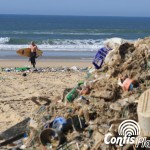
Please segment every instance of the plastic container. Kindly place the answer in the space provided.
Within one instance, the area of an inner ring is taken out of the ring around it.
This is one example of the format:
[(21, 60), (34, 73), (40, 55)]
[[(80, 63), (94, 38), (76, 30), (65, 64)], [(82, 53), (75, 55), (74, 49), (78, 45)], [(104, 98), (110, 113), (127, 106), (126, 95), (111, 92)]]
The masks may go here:
[(57, 130), (60, 131), (66, 131), (67, 127), (67, 122), (65, 118), (62, 117), (58, 117), (54, 119), (52, 124), (52, 128)]
[(146, 91), (140, 96), (137, 110), (139, 123), (141, 130), (141, 136), (143, 136), (150, 137), (150, 89)]
[[(132, 84), (133, 80), (128, 78), (127, 77), (123, 83), (123, 86), (125, 90), (125, 91), (132, 90), (133, 89), (133, 85)], [(132, 85), (132, 86), (131, 87), (131, 85)]]
[(46, 146), (46, 145), (50, 144), (53, 149), (57, 148), (58, 146), (66, 141), (66, 139), (63, 133), (59, 131), (57, 131), (54, 129), (49, 128), (44, 130), (43, 130), (40, 135), (40, 140), (42, 144), (42, 145)]
[(110, 50), (105, 47), (104, 47), (100, 49), (99, 49), (95, 56), (94, 60), (93, 61), (93, 65), (94, 65), (96, 69), (100, 69), (108, 52)]

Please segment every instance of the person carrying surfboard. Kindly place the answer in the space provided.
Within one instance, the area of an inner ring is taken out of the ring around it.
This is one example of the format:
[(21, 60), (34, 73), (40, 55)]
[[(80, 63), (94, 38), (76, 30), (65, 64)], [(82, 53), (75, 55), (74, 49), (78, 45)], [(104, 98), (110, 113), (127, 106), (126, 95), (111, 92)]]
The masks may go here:
[(31, 63), (33, 66), (34, 69), (36, 64), (35, 58), (36, 60), (37, 51), (38, 49), (35, 43), (32, 41), (30, 46), (31, 50), (30, 59)]

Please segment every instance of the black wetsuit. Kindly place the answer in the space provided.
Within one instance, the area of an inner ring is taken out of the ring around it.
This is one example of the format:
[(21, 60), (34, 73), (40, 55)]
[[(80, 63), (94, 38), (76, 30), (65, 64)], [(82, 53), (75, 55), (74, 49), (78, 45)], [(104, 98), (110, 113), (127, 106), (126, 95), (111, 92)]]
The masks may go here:
[(36, 56), (36, 52), (31, 52), (30, 59), (31, 63), (35, 69), (36, 60), (35, 62)]

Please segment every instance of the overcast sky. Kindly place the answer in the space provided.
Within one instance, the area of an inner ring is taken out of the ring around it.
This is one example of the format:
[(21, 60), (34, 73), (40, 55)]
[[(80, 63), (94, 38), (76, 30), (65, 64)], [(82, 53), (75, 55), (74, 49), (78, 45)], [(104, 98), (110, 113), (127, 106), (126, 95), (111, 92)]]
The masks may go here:
[(141, 17), (142, 16), (146, 17), (150, 17), (150, 0), (0, 0), (0, 14), (28, 14), (55, 15), (71, 15), (92, 16), (137, 16)]

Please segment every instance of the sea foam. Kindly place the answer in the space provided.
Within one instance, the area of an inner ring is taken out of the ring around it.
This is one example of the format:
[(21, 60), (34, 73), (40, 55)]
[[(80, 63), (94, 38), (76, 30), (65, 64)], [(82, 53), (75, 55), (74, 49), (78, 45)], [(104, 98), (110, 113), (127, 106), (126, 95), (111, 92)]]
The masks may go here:
[[(114, 42), (123, 41), (121, 40), (126, 41), (126, 40), (119, 38), (112, 38), (108, 39), (86, 39), (82, 40), (76, 39), (56, 39), (50, 40), (52, 39), (37, 41), (36, 43), (39, 49), (43, 50), (44, 51), (97, 51), (97, 50), (105, 45), (105, 43), (108, 43), (108, 41), (112, 43), (112, 41)], [(17, 43), (17, 39), (15, 39), (15, 40), (8, 37), (2, 38), (1, 36), (0, 41), (0, 51), (4, 50), (15, 51), (22, 48), (26, 48), (29, 47), (30, 43), (29, 41), (28, 43), (24, 42), (22, 42), (27, 44), (25, 44), (19, 43), (20, 41), (20, 39), (18, 39), (18, 44)], [(11, 42), (14, 41), (15, 41), (15, 43)]]
[(8, 37), (0, 37), (0, 44), (4, 44), (9, 42), (10, 40), (10, 38)]

